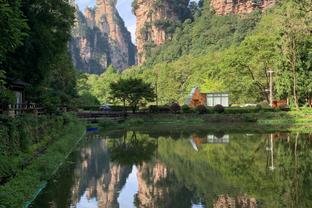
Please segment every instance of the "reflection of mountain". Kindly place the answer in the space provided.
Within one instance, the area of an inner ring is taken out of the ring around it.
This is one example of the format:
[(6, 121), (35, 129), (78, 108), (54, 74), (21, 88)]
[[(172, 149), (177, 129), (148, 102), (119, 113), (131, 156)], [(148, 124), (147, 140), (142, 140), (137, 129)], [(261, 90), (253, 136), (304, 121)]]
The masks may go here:
[(104, 208), (108, 207), (112, 208), (114, 207), (118, 207), (117, 197), (118, 199), (118, 192), (123, 186), (126, 182), (127, 177), (131, 171), (131, 166), (123, 166), (109, 162), (109, 158), (110, 159), (107, 148), (106, 140), (93, 140), (97, 144), (89, 145), (81, 149), (81, 163), (78, 164), (75, 170), (75, 184), (72, 188), (72, 204), (76, 205), (84, 194), (89, 199), (96, 198), (97, 202), (99, 208)]
[(168, 168), (167, 166), (160, 162), (154, 163), (144, 163), (138, 167), (138, 171), (137, 173), (139, 189), (137, 195), (137, 207), (144, 208), (149, 208), (172, 207), (180, 207), (178, 208), (190, 207), (192, 194), (184, 185), (177, 182), (176, 178), (173, 174), (173, 171)]
[(257, 202), (255, 198), (249, 198), (246, 196), (240, 196), (235, 198), (227, 196), (228, 195), (222, 195), (218, 197), (213, 206), (215, 208), (252, 208), (256, 208), (257, 206)]
[(167, 175), (167, 168), (163, 165), (159, 163), (157, 163), (153, 166), (146, 164), (148, 163), (143, 163), (138, 169), (137, 175), (138, 179), (139, 190), (137, 196), (140, 207), (152, 208), (156, 207), (156, 202), (163, 197), (168, 194), (168, 188), (158, 187), (157, 188), (157, 183), (162, 182), (160, 181), (166, 179)]
[[(78, 157), (74, 160), (76, 165), (68, 171), (62, 173), (59, 181), (49, 185), (48, 189), (40, 200), (39, 206), (33, 207), (70, 207), (69, 202), (79, 208), (92, 206), (82, 206), (83, 203), (96, 203), (99, 208), (118, 207), (121, 199), (132, 205), (134, 196), (136, 208), (161, 208), (171, 207), (188, 208), (195, 204), (202, 204), (207, 207), (220, 208), (230, 207), (241, 208), (272, 207), (312, 207), (311, 177), (312, 161), (311, 147), (312, 142), (302, 135), (298, 134), (272, 134), (268, 135), (244, 134), (230, 134), (231, 142), (226, 145), (201, 145), (201, 151), (196, 152), (192, 149), (189, 139), (191, 135), (196, 133), (199, 140), (209, 141), (208, 132), (201, 134), (192, 131), (182, 139), (171, 139), (171, 134), (167, 137), (158, 137), (156, 141), (146, 134), (129, 132), (124, 138), (121, 134), (120, 139), (112, 139), (108, 140), (92, 138), (80, 149)], [(116, 149), (125, 154), (118, 154), (118, 160), (111, 162), (112, 158), (111, 151)], [(136, 167), (129, 178), (134, 177), (134, 180), (126, 180), (134, 163)], [(274, 161), (275, 169), (269, 169), (270, 160)], [(152, 144), (152, 148), (146, 148)], [(140, 158), (136, 157), (139, 152)], [(129, 157), (123, 160), (122, 157)], [(119, 165), (120, 160), (123, 165)]]

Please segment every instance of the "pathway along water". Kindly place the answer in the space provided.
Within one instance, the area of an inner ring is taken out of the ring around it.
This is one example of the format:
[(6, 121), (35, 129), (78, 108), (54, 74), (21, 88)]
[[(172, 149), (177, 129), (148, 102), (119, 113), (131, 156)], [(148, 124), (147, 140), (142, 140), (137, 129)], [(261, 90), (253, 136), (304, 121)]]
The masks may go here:
[(263, 207), (312, 207), (311, 189), (312, 183), (312, 155), (311, 151), (312, 143), (311, 135), (296, 133), (253, 134), (252, 132), (236, 134), (223, 132), (213, 133), (195, 129), (189, 130), (154, 130), (146, 129), (142, 131), (114, 131), (99, 135), (91, 134), (85, 141), (78, 150), (73, 153), (55, 178), (39, 196), (33, 204), (33, 208), (52, 207), (102, 208), (125, 207), (149, 207), (153, 208), (172, 207), (244, 207), (248, 208)]

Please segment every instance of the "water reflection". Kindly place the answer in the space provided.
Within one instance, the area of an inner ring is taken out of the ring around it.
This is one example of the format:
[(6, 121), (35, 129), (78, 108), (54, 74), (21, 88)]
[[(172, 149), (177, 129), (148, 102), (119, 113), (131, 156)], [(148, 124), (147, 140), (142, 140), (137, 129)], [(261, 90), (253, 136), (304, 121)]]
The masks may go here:
[(47, 207), (108, 208), (121, 207), (164, 208), (169, 207), (186, 208), (197, 208), (208, 207), (219, 208), (230, 207), (245, 208), (268, 207), (312, 207), (312, 193), (310, 189), (312, 182), (311, 169), (312, 171), (311, 135), (282, 133), (270, 134), (235, 134), (203, 132), (192, 132), (187, 133), (171, 132), (166, 137), (163, 131), (160, 135), (143, 131), (122, 131), (99, 135), (90, 135), (80, 149), (71, 156), (71, 161), (59, 172), (59, 176), (53, 181), (34, 203), (34, 207)]

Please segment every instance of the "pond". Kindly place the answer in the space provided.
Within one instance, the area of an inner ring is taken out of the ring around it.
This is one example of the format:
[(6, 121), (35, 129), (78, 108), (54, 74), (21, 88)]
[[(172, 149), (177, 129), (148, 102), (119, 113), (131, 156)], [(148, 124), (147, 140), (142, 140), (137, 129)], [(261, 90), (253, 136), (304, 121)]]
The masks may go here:
[(66, 163), (34, 202), (32, 207), (37, 208), (55, 207), (60, 208), (113, 208), (117, 207), (126, 208), (136, 207), (149, 208), (191, 208), (212, 207), (217, 208), (232, 207), (245, 208), (268, 207), (282, 207), (305, 208), (312, 207), (312, 135), (296, 133), (271, 133), (261, 134), (249, 132), (243, 133), (230, 133), (218, 131), (209, 132), (204, 129), (171, 128), (158, 130), (147, 129), (115, 131), (89, 134), (83, 143), (70, 157)]

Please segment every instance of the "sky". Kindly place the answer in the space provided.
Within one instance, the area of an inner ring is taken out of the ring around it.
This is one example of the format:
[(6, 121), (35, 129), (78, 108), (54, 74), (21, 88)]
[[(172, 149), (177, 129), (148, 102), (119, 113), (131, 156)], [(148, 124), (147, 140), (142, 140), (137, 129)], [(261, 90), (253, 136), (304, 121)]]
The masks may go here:
[[(122, 17), (125, 22), (125, 24), (128, 29), (131, 33), (132, 39), (134, 43), (135, 41), (135, 30), (136, 18), (132, 12), (132, 8), (131, 5), (132, 1), (130, 0), (118, 0), (117, 4), (117, 8), (121, 17)], [(92, 7), (95, 5), (95, 0), (76, 0), (76, 2), (78, 5), (81, 11), (84, 11), (87, 6)]]

